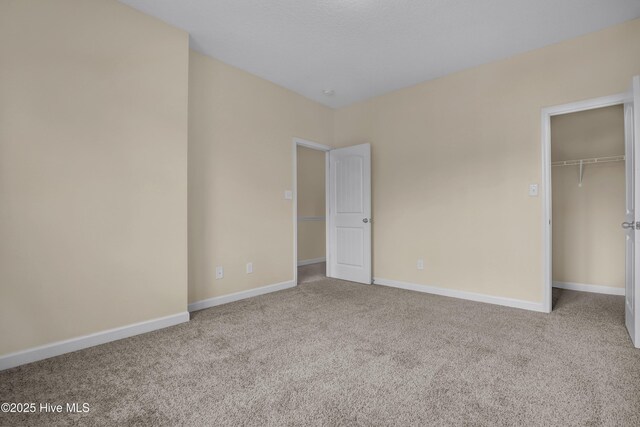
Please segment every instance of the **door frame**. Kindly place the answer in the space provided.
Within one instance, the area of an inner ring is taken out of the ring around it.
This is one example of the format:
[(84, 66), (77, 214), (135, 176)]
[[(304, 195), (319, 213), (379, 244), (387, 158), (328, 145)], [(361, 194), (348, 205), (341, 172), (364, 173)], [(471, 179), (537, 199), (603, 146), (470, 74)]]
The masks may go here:
[(549, 314), (552, 310), (552, 202), (551, 161), (551, 117), (554, 116), (624, 104), (630, 100), (629, 93), (618, 93), (618, 94), (585, 100), (554, 106), (542, 108), (541, 115), (542, 172), (543, 210), (543, 273), (544, 277), (543, 286), (543, 311)]
[(297, 287), (298, 281), (298, 256), (297, 252), (298, 246), (298, 213), (297, 202), (298, 198), (297, 191), (297, 150), (299, 146), (321, 151), (325, 153), (325, 215), (326, 263), (326, 275), (329, 276), (330, 272), (329, 262), (328, 261), (330, 254), (329, 211), (330, 213), (329, 199), (329, 152), (333, 147), (296, 137), (294, 137), (292, 143), (293, 173), (292, 203), (293, 205), (293, 277), (294, 283)]

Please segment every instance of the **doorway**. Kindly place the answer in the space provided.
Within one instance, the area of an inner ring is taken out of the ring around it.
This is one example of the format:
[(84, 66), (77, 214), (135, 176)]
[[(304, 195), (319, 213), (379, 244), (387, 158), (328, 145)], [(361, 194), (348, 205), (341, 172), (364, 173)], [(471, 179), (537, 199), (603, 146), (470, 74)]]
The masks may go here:
[[(293, 138), (293, 217), (294, 231), (293, 259), (294, 281), (299, 284), (299, 268), (321, 263), (325, 265), (305, 268), (305, 281), (308, 273), (315, 278), (327, 277), (367, 284), (372, 284), (372, 243), (371, 170), (371, 145), (367, 143), (333, 149), (327, 146), (298, 138)], [(324, 156), (324, 180), (320, 174), (323, 154)], [(324, 226), (324, 260), (322, 253), (322, 239), (321, 234)]]
[[(552, 306), (553, 265), (554, 261), (552, 246), (553, 240), (552, 230), (557, 225), (552, 221), (553, 213), (553, 199), (552, 170), (554, 166), (561, 167), (572, 166), (577, 168), (577, 185), (584, 185), (586, 167), (596, 165), (602, 160), (602, 163), (624, 161), (625, 192), (624, 197), (624, 218), (618, 225), (624, 244), (624, 270), (625, 282), (624, 291), (617, 291), (624, 294), (624, 322), (634, 346), (640, 348), (640, 238), (636, 238), (636, 234), (640, 227), (640, 221), (635, 213), (640, 211), (640, 171), (637, 167), (640, 163), (640, 76), (634, 76), (631, 80), (630, 90), (625, 93), (542, 109), (542, 166), (543, 188), (543, 272), (544, 276), (543, 297), (544, 311), (551, 312)], [(568, 159), (552, 159), (552, 136), (552, 117), (615, 106), (623, 105), (624, 119), (624, 148), (623, 161), (620, 155), (606, 156), (602, 159), (596, 158)]]
[[(555, 207), (552, 201), (558, 202), (558, 195), (553, 195), (554, 185), (552, 175), (556, 175), (556, 181), (566, 181), (562, 187), (566, 187), (574, 199), (584, 198), (585, 193), (593, 190), (593, 181), (591, 181), (587, 190), (585, 175), (587, 167), (591, 166), (590, 175), (593, 175), (595, 168), (600, 157), (611, 157), (615, 155), (622, 155), (624, 159), (628, 159), (626, 145), (622, 153), (607, 152), (610, 156), (599, 155), (605, 151), (597, 152), (597, 142), (582, 144), (576, 141), (567, 143), (565, 149), (557, 143), (555, 149), (552, 145), (552, 120), (556, 124), (564, 122), (579, 122), (586, 118), (577, 116), (578, 114), (605, 109), (612, 107), (621, 108), (629, 98), (629, 94), (624, 93), (615, 95), (546, 108), (542, 112), (543, 184), (543, 217), (544, 237), (543, 248), (544, 274), (545, 282), (543, 290), (544, 311), (551, 312), (553, 307), (552, 300), (552, 289), (555, 281), (556, 287), (588, 284), (559, 279), (567, 277), (564, 272), (558, 272), (556, 267), (556, 274), (554, 278), (554, 261), (557, 261), (553, 249), (558, 247), (561, 242), (560, 236), (563, 230), (556, 228), (555, 218), (552, 222)], [(564, 131), (568, 133), (575, 132), (576, 123), (569, 123)], [(564, 206), (559, 207), (562, 213), (569, 208), (575, 211), (577, 207), (567, 205), (563, 199)], [(568, 140), (585, 139), (578, 136), (568, 138), (562, 134), (563, 129), (555, 129), (561, 131), (560, 137)], [(576, 188), (570, 189), (569, 176), (573, 173)], [(584, 263), (584, 258), (564, 271), (574, 271), (576, 264)], [(569, 244), (569, 248), (576, 245), (575, 240), (581, 237), (577, 237)], [(619, 232), (622, 243), (624, 238), (623, 234)], [(595, 157), (588, 157), (590, 151)], [(567, 248), (565, 241), (563, 251)], [(622, 162), (626, 168), (626, 160)], [(601, 286), (602, 282), (594, 285)], [(575, 259), (574, 255), (568, 255)]]
[(295, 195), (294, 199), (295, 211), (295, 238), (296, 284), (310, 283), (327, 278), (326, 264), (327, 242), (327, 168), (329, 147), (324, 146), (297, 138), (294, 142), (295, 154)]

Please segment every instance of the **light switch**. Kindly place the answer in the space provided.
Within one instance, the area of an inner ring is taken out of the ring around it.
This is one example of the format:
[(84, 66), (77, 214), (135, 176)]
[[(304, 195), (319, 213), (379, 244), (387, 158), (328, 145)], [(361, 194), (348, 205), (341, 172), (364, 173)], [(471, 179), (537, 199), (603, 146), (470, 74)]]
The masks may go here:
[(538, 184), (530, 184), (529, 187), (529, 196), (533, 197), (537, 197), (538, 195)]
[(286, 190), (284, 193), (284, 198), (287, 200), (292, 200), (293, 196), (292, 191), (290, 190)]
[(224, 276), (224, 270), (222, 266), (217, 266), (215, 271), (216, 275), (216, 279), (222, 279)]

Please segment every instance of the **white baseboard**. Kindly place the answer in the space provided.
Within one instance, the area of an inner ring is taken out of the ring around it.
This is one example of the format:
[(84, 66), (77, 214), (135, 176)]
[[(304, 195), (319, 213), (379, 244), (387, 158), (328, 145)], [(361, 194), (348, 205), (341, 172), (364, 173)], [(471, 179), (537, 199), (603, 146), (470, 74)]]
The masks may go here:
[(0, 356), (0, 371), (25, 364), (41, 360), (98, 345), (172, 326), (189, 321), (190, 317), (188, 312), (183, 312), (177, 314), (141, 322), (99, 332), (49, 344), (21, 351)]
[(188, 305), (189, 312), (196, 311), (216, 306), (265, 294), (297, 286), (293, 280), (279, 283), (230, 294), (198, 301)]
[(597, 293), (603, 294), (625, 296), (625, 289), (623, 288), (614, 287), (598, 285), (594, 285), (584, 284), (569, 282), (561, 282), (553, 281), (553, 287), (558, 288), (577, 291)]
[(299, 260), (297, 265), (299, 266), (303, 266), (308, 265), (319, 263), (326, 262), (326, 257), (321, 257), (319, 258), (310, 259), (304, 260)]
[(465, 291), (456, 290), (425, 285), (411, 283), (381, 278), (374, 278), (374, 284), (432, 294), (480, 302), (540, 312), (545, 312), (543, 303), (539, 303), (503, 297), (499, 297)]

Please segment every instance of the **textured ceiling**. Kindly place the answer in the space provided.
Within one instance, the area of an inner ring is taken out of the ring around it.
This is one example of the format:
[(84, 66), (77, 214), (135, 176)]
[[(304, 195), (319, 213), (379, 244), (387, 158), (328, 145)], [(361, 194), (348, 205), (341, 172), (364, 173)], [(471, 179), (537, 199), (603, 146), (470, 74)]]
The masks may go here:
[[(640, 16), (640, 0), (120, 0), (124, 3), (189, 32), (191, 48), (264, 78), (331, 107), (339, 107), (380, 94), (608, 27)], [(336, 92), (330, 98), (322, 93), (326, 88)]]

